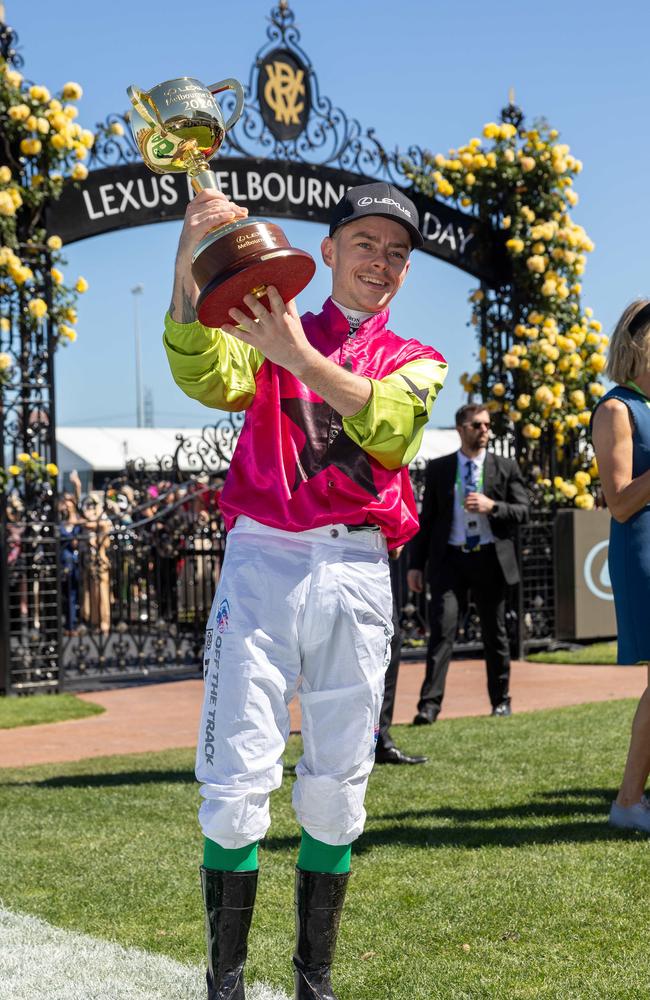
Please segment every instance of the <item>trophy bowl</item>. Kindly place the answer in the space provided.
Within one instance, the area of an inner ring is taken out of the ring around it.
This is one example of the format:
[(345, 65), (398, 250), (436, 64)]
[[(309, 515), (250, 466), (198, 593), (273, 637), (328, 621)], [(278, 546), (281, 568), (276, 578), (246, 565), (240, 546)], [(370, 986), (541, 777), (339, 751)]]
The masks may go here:
[[(133, 106), (131, 126), (136, 143), (147, 166), (156, 173), (187, 172), (195, 191), (218, 188), (217, 178), (208, 163), (220, 147), (227, 132), (240, 117), (244, 104), (243, 88), (237, 80), (229, 78), (207, 87), (194, 78), (182, 77), (162, 83), (145, 92), (132, 85), (127, 92)], [(192, 258), (192, 274), (199, 288), (197, 313), (200, 323), (211, 328), (233, 322), (228, 310), (235, 307), (248, 312), (242, 298), (251, 293), (268, 307), (267, 288), (272, 284), (285, 302), (295, 297), (310, 281), (315, 271), (315, 262), (309, 253), (291, 246), (280, 227), (264, 220), (246, 219), (221, 226), (208, 233), (197, 246)], [(235, 93), (235, 110), (226, 122), (214, 95), (230, 89)]]

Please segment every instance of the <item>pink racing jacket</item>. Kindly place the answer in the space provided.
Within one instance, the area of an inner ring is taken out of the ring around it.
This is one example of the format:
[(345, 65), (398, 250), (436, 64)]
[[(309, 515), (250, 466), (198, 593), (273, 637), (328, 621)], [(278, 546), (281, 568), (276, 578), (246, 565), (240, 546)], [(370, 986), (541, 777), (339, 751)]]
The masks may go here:
[(296, 532), (329, 524), (378, 525), (391, 548), (401, 545), (418, 531), (418, 520), (407, 467), (417, 453), (432, 406), (444, 382), (448, 364), (438, 352), (413, 339), (404, 340), (387, 329), (388, 309), (369, 318), (352, 334), (342, 311), (328, 298), (320, 314), (305, 314), (301, 320), (309, 343), (331, 361), (371, 380), (371, 397), (359, 412), (343, 419), (331, 406), (285, 369), (267, 360), (259, 351), (220, 330), (205, 328), (200, 323), (178, 324), (166, 315), (164, 342), (174, 380), (186, 394), (208, 406), (229, 411), (248, 411), (219, 502), (229, 530), (241, 513), (270, 526)]

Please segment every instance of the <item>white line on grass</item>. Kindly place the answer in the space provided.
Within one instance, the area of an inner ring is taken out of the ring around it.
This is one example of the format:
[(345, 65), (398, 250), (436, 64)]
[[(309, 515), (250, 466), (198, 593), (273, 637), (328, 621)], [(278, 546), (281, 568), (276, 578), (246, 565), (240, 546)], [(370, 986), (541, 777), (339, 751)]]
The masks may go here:
[[(153, 954), (139, 948), (128, 948), (84, 934), (62, 930), (34, 917), (15, 913), (0, 906), (0, 1000), (206, 1000), (205, 972), (202, 968), (185, 965), (163, 956)], [(288, 1000), (285, 994), (262, 984), (256, 983), (247, 988), (247, 1000)]]

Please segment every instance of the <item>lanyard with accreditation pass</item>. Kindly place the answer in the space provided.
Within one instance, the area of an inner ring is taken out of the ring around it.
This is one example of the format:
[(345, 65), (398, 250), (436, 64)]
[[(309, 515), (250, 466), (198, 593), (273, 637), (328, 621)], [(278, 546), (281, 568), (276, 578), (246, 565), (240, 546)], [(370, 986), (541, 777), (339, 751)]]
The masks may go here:
[(650, 399), (646, 393), (632, 380), (628, 380), (626, 383), (626, 387), (628, 387), (632, 389), (642, 396), (645, 401), (647, 406), (650, 406)]

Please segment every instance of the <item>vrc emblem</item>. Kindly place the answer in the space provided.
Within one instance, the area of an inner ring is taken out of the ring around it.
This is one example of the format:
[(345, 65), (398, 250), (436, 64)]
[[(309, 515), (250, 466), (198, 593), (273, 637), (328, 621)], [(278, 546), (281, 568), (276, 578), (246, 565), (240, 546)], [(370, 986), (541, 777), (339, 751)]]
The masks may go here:
[(296, 138), (305, 128), (308, 120), (311, 106), (311, 96), (309, 82), (309, 70), (301, 61), (297, 55), (287, 49), (276, 49), (262, 59), (258, 79), (258, 97), (261, 113), (265, 123), (275, 137), (284, 141)]

